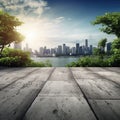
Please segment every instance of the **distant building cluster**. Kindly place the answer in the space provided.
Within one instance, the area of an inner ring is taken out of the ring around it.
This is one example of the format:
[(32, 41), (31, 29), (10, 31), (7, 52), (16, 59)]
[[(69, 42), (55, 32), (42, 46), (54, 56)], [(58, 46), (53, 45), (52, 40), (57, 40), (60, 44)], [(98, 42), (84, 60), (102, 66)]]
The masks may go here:
[[(27, 43), (23, 50), (26, 51), (30, 52), (32, 56), (33, 54), (39, 57), (55, 56), (75, 56), (88, 55), (92, 55), (93, 53), (93, 49), (96, 47), (92, 47), (94, 46), (88, 44), (88, 39), (85, 39), (85, 41), (84, 45), (80, 45), (80, 43), (75, 43), (77, 44), (73, 47), (67, 46), (66, 44), (60, 45), (56, 46), (58, 47), (52, 48), (47, 48), (46, 46), (42, 47), (39, 48), (39, 51), (35, 50), (34, 53), (31, 48), (30, 49)], [(111, 48), (111, 42), (110, 42), (106, 44), (106, 53), (109, 54), (110, 54)], [(17, 44), (15, 42), (14, 47), (16, 49), (22, 49), (22, 47), (21, 43)]]
[(82, 46), (81, 47), (79, 43), (76, 43), (76, 46), (74, 47), (67, 46), (66, 44), (60, 45), (59, 44), (56, 48), (52, 48), (48, 49), (45, 45), (44, 47), (40, 47), (39, 51), (35, 51), (36, 55), (39, 56), (73, 56), (88, 55), (92, 55), (93, 50), (93, 46), (92, 45), (88, 46), (88, 41), (86, 38), (85, 43), (86, 44)]
[[(31, 53), (31, 56), (34, 54), (31, 47), (30, 49), (27, 43), (26, 45), (23, 49), (23, 50)], [(14, 49), (18, 49), (22, 50), (22, 43), (14, 43)]]
[(22, 49), (22, 43), (14, 43), (14, 49)]

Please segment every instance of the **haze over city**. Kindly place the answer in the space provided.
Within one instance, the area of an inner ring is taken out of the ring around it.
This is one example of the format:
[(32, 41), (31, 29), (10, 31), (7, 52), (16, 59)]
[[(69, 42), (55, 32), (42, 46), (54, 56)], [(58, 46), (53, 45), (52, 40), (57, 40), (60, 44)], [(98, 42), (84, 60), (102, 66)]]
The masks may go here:
[(28, 43), (30, 48), (35, 49), (33, 50), (38, 49), (42, 46), (54, 47), (60, 44), (64, 44), (64, 43), (70, 46), (72, 46), (76, 43), (84, 44), (84, 39), (88, 39), (90, 44), (96, 46), (98, 41), (103, 38), (108, 38), (108, 42), (112, 40), (112, 39), (116, 37), (112, 35), (108, 35), (99, 31), (99, 26), (93, 26), (91, 23), (96, 17), (104, 14), (107, 12), (116, 12), (120, 11), (120, 1), (118, 0), (111, 1), (109, 0), (59, 0), (9, 0), (1, 0), (0, 3), (0, 9), (1, 9), (13, 15), (17, 16), (20, 20), (24, 22), (22, 26), (18, 28), (18, 31), (22, 33), (25, 37), (25, 41), (23, 42), (23, 46), (27, 43)]

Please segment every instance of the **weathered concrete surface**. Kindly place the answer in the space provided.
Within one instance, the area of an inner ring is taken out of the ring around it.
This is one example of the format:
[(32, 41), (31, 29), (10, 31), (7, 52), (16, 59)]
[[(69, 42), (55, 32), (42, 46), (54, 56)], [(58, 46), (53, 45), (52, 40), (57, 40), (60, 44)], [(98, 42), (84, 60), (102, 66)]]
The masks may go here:
[[(24, 115), (27, 110), (39, 93), (45, 83), (53, 70), (53, 68), (47, 69), (48, 68), (43, 68), (32, 72), (32, 73), (21, 79), (19, 79), (14, 83), (0, 91), (0, 120), (21, 120), (23, 115)], [(18, 76), (17, 73), (16, 76)], [(30, 70), (31, 72), (31, 69)], [(12, 76), (11, 77), (12, 79)]]
[(96, 67), (92, 68), (92, 67), (86, 68), (88, 67), (82, 67), (78, 68), (18, 68), (0, 69), (0, 120), (120, 120), (120, 67), (114, 68), (104, 68)]

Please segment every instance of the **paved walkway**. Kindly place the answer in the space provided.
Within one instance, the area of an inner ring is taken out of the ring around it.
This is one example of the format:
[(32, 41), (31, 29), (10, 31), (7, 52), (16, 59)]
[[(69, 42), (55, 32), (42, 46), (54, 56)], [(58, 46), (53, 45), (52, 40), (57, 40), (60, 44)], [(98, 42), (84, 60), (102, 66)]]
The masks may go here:
[(84, 67), (76, 68), (66, 68), (16, 68), (0, 69), (0, 120), (120, 120), (120, 68), (100, 68), (93, 67), (86, 68), (88, 67), (82, 68)]

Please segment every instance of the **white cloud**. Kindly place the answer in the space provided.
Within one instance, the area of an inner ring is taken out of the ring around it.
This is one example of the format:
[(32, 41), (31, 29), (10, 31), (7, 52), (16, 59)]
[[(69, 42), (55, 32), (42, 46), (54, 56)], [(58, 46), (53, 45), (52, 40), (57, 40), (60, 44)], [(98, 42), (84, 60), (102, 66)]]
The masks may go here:
[[(71, 46), (74, 46), (76, 42), (81, 42), (79, 43), (84, 44), (84, 39), (88, 39), (90, 43), (91, 44), (96, 45), (99, 39), (106, 37), (110, 40), (111, 40), (115, 37), (113, 35), (112, 38), (110, 34), (110, 36), (98, 31), (97, 30), (92, 28), (93, 27), (84, 27), (84, 21), (75, 22), (72, 18), (66, 18), (62, 16), (51, 19), (50, 19), (47, 17), (41, 17), (41, 16), (44, 12), (44, 10), (48, 10), (52, 8), (46, 4), (48, 3), (44, 0), (0, 0), (0, 8), (4, 9), (4, 10), (8, 11), (14, 15), (18, 15), (17, 16), (20, 20), (24, 22), (25, 23), (21, 26), (19, 31), (26, 37), (25, 43), (27, 42), (31, 48), (36, 49), (37, 49), (41, 46), (55, 47), (57, 45), (65, 43)], [(66, 20), (67, 20), (69, 24), (67, 24)]]
[(63, 17), (59, 17), (57, 18), (53, 21), (57, 24), (61, 23), (66, 19)]
[(47, 7), (47, 2), (43, 0), (1, 0), (0, 3), (0, 7), (7, 12), (9, 12), (16, 15), (23, 15), (27, 16), (26, 15), (30, 16), (37, 15), (35, 16), (40, 16), (43, 12), (45, 7)]

